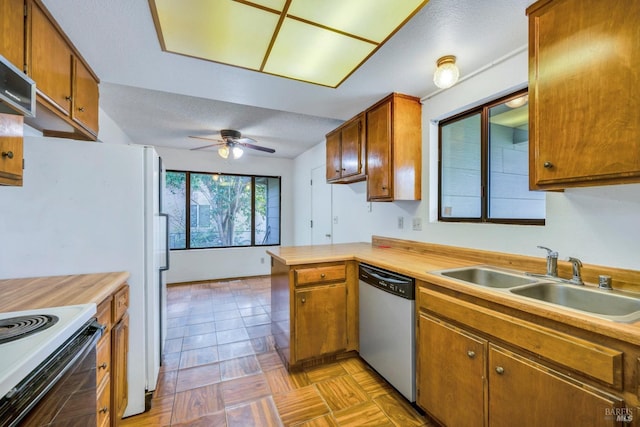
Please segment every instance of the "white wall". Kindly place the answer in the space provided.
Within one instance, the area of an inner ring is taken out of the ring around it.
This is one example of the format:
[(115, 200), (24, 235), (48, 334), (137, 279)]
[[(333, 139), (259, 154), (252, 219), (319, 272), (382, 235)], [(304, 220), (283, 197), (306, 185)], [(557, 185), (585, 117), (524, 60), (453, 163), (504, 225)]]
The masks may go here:
[[(167, 169), (203, 172), (212, 172), (246, 174), (272, 176), (281, 176), (281, 245), (293, 245), (293, 212), (292, 183), (294, 179), (293, 168), (293, 160), (269, 157), (251, 158), (244, 156), (237, 160), (222, 160), (215, 151), (194, 151), (156, 147)], [(267, 247), (252, 247), (246, 248), (197, 249), (191, 250), (171, 250), (171, 267), (167, 274), (167, 282), (171, 283), (270, 274), (270, 259), (266, 253)]]
[[(366, 183), (333, 186), (333, 217), (338, 217), (338, 223), (333, 226), (334, 243), (362, 241), (370, 241), (372, 234), (428, 242), (543, 257), (544, 253), (535, 246), (544, 245), (559, 251), (561, 260), (571, 256), (578, 257), (586, 263), (640, 270), (640, 184), (572, 189), (560, 193), (546, 192), (546, 226), (455, 223), (437, 223), (437, 125), (434, 121), (527, 85), (527, 52), (525, 51), (425, 100), (423, 104), (423, 153), (422, 202), (366, 203)], [(294, 199), (305, 201), (295, 205), (295, 244), (300, 245), (309, 244), (308, 231), (308, 186), (304, 185), (312, 168), (324, 163), (324, 141), (295, 160)], [(411, 228), (413, 217), (422, 220), (422, 230), (414, 232)], [(398, 229), (398, 216), (404, 217), (404, 229)]]

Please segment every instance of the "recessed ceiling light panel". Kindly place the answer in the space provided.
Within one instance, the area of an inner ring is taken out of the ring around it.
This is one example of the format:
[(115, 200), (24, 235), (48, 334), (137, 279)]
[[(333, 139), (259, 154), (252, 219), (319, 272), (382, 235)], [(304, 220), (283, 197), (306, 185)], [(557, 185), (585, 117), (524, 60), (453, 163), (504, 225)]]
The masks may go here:
[(163, 50), (330, 87), (337, 87), (411, 17), (426, 4), (427, 0), (207, 0), (148, 0)]

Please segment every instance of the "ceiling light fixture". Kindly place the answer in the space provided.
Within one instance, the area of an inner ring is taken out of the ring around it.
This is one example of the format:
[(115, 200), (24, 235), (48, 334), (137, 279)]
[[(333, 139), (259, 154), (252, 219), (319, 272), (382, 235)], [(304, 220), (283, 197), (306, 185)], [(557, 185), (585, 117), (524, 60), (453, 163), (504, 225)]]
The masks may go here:
[(443, 89), (451, 87), (458, 81), (459, 75), (459, 71), (455, 63), (456, 57), (452, 55), (448, 55), (442, 57), (437, 60), (437, 67), (434, 74), (433, 80), (436, 86)]
[(518, 108), (524, 106), (528, 101), (528, 95), (524, 95), (506, 102), (505, 105), (511, 108)]
[(234, 145), (229, 144), (221, 146), (218, 150), (218, 155), (224, 159), (228, 159), (231, 153), (233, 159), (238, 159), (243, 156), (243, 151), (241, 147)]
[(250, 1), (224, 0), (190, 0), (186, 2), (171, 0), (148, 0), (162, 50), (261, 72), (268, 74), (334, 88), (338, 86), (370, 57), (426, 4), (429, 0), (321, 0), (254, 0)]

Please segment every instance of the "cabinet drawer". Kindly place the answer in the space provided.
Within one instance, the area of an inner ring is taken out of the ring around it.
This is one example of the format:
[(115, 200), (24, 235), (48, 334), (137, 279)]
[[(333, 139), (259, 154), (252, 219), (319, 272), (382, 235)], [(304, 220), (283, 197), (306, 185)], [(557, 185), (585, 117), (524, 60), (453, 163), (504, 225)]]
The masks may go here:
[(561, 332), (545, 327), (434, 291), (420, 287), (418, 294), (419, 310), (433, 313), (441, 317), (447, 318), (533, 353), (543, 358), (601, 381), (618, 389), (622, 389), (622, 352)]
[(129, 303), (129, 289), (127, 285), (115, 293), (114, 297), (113, 306), (113, 321), (116, 322), (122, 317), (127, 310)]
[(103, 384), (98, 384), (99, 388), (98, 393), (96, 404), (97, 418), (96, 426), (101, 427), (109, 426), (110, 422), (111, 405), (110, 400), (111, 400), (110, 385), (109, 377), (108, 376)]
[(97, 308), (97, 322), (105, 327), (105, 334), (101, 337), (101, 341), (103, 341), (106, 334), (111, 328), (112, 324), (112, 320), (111, 316), (112, 312), (112, 298), (110, 297), (100, 303)]
[(108, 374), (110, 370), (111, 360), (111, 340), (110, 333), (106, 332), (103, 336), (97, 347), (96, 360), (96, 384), (100, 385), (104, 377)]
[(344, 263), (339, 265), (323, 266), (304, 268), (295, 270), (295, 277), (296, 285), (302, 285), (315, 284), (327, 282), (344, 281), (346, 278), (346, 267)]

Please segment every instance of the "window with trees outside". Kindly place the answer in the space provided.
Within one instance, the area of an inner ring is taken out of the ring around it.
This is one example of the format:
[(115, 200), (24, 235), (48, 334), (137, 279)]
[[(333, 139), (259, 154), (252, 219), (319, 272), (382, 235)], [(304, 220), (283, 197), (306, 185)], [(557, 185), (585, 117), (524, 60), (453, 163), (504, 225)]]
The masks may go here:
[(281, 177), (274, 177), (178, 171), (167, 171), (163, 196), (163, 211), (169, 214), (169, 249), (188, 249), (280, 245), (280, 213)]
[(485, 222), (542, 225), (545, 220), (545, 193), (529, 191), (529, 165), (528, 96), (525, 89), (448, 118), (439, 122), (439, 221)]

